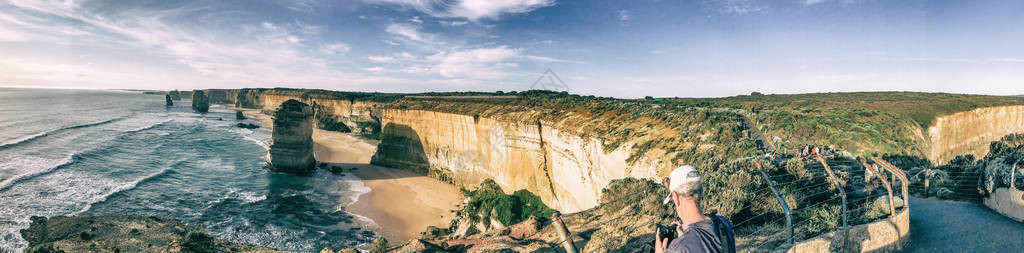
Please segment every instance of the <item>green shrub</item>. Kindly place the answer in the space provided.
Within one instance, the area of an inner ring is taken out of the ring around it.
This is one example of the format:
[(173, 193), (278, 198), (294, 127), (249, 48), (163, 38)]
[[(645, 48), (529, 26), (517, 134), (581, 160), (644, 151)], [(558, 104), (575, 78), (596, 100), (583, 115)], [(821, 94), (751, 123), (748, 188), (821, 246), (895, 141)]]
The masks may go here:
[(809, 235), (813, 235), (834, 230), (841, 225), (842, 213), (841, 206), (837, 205), (827, 205), (820, 208), (811, 209), (807, 214), (806, 221), (804, 228)]
[(372, 253), (386, 253), (388, 249), (388, 243), (387, 239), (382, 236), (378, 237), (373, 241), (372, 246), (369, 252)]
[(474, 215), (480, 219), (485, 219), (492, 218), (507, 226), (517, 223), (526, 219), (532, 215), (543, 218), (550, 217), (554, 211), (543, 203), (539, 197), (526, 190), (518, 190), (511, 195), (505, 194), (495, 182), (491, 180), (485, 180), (477, 190), (471, 191), (463, 190), (463, 194), (472, 200), (466, 206), (467, 212)]
[(189, 231), (186, 235), (182, 241), (182, 252), (202, 253), (211, 252), (216, 252), (216, 249), (213, 237), (204, 233), (200, 231)]

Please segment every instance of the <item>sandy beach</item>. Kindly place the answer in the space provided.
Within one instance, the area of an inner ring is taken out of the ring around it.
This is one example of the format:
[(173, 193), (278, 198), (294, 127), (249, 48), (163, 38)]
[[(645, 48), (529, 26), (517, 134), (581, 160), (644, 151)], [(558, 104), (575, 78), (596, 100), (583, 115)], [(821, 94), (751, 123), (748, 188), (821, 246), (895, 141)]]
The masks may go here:
[[(366, 186), (370, 188), (371, 192), (361, 195), (357, 201), (348, 207), (347, 211), (371, 219), (381, 227), (381, 233), (394, 244), (403, 243), (419, 236), (428, 226), (447, 227), (455, 215), (451, 211), (462, 202), (463, 197), (456, 187), (422, 175), (407, 171), (377, 166), (368, 164), (376, 149), (376, 145), (349, 134), (315, 129), (313, 135), (315, 156), (318, 161), (328, 163), (327, 167), (338, 166), (360, 178)], [(272, 127), (271, 117), (251, 109), (240, 109), (248, 116), (256, 119), (268, 128)]]

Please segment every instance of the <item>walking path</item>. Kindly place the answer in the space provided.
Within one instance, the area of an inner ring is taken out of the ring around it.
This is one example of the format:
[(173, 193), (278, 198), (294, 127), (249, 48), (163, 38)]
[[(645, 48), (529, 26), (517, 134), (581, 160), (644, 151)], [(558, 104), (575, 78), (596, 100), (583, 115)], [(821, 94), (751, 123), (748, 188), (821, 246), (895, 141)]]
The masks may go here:
[(760, 130), (752, 120), (747, 117), (743, 114), (737, 114), (737, 120), (741, 122), (743, 128), (747, 131), (748, 137), (755, 140), (755, 143), (762, 152), (767, 153), (776, 151), (774, 145)]
[(910, 245), (905, 249), (909, 252), (1019, 252), (1024, 248), (1024, 224), (1010, 219), (982, 205), (976, 203), (914, 198), (910, 199), (911, 213), (910, 217), (911, 237)]

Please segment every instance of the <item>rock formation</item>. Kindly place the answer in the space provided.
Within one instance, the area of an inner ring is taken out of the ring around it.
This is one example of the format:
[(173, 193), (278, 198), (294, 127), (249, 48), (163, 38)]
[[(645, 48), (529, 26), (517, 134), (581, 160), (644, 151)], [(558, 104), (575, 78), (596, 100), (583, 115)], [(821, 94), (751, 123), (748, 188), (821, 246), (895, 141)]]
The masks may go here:
[(209, 98), (206, 96), (204, 91), (200, 90), (195, 90), (193, 94), (192, 104), (192, 108), (197, 112), (204, 113), (208, 112), (209, 108)]
[(313, 155), (312, 122), (313, 115), (310, 106), (293, 99), (281, 104), (274, 115), (272, 138), (267, 159), (269, 169), (273, 171), (296, 173), (307, 173), (315, 168), (315, 160)]
[(180, 92), (177, 90), (173, 90), (168, 93), (168, 96), (173, 100), (182, 100), (182, 97), (181, 92)]
[(243, 113), (242, 111), (236, 111), (236, 120), (242, 120), (246, 119), (246, 118)]
[(173, 106), (173, 102), (171, 96), (169, 95), (165, 95), (166, 106)]

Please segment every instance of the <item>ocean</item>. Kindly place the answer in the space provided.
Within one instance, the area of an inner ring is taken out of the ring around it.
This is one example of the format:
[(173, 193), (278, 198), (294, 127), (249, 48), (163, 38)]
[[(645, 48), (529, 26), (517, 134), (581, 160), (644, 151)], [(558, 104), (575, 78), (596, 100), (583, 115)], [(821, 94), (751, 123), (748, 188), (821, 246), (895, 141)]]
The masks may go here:
[(130, 214), (148, 214), (175, 218), (208, 231), (211, 235), (236, 242), (268, 246), (285, 250), (312, 252), (328, 247), (334, 249), (357, 246), (370, 242), (375, 236), (373, 221), (346, 213), (344, 208), (368, 190), (354, 175), (340, 176), (321, 171), (305, 176), (269, 172), (264, 167), (270, 132), (263, 128), (251, 130), (235, 127), (240, 122), (261, 124), (252, 120), (236, 121), (234, 109), (214, 104), (207, 114), (192, 113), (190, 100), (175, 101), (174, 107), (165, 107), (163, 95), (146, 95), (141, 92), (78, 90), (0, 88), (0, 249), (20, 251), (28, 245), (18, 232), (28, 227), (30, 216)]

